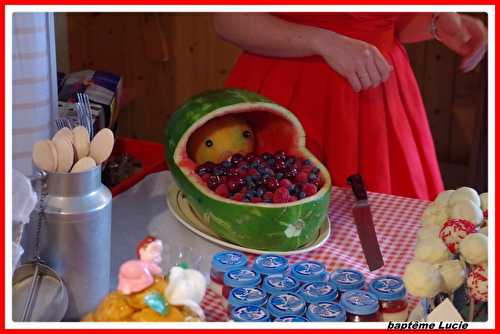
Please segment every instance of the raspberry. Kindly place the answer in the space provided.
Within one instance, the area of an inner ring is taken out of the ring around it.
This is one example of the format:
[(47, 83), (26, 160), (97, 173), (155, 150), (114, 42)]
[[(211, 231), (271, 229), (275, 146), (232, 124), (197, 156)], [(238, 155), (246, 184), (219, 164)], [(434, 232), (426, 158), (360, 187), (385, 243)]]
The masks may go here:
[(315, 194), (317, 191), (317, 189), (315, 185), (310, 183), (307, 183), (303, 185), (303, 190), (306, 195), (306, 196), (310, 196)]
[(229, 190), (226, 184), (220, 184), (220, 185), (216, 187), (215, 192), (217, 194), (220, 196), (227, 198), (229, 197)]
[(288, 179), (281, 179), (279, 182), (279, 186), (282, 187), (289, 189), (293, 186), (292, 182)]
[(276, 191), (273, 196), (273, 202), (276, 203), (284, 203), (288, 202), (289, 198), (289, 194), (288, 189), (283, 187), (279, 187)]
[(244, 193), (240, 193), (242, 192), (238, 193), (237, 193), (233, 195), (232, 199), (236, 201), (242, 201), (242, 200), (244, 197)]
[(298, 183), (306, 183), (308, 180), (309, 174), (301, 171), (295, 178), (295, 181)]
[(274, 194), (272, 192), (268, 191), (269, 192), (265, 192), (262, 197), (263, 197), (264, 200), (270, 200), (272, 199)]
[(292, 202), (297, 201), (297, 197), (295, 196), (290, 196), (288, 202)]
[(251, 200), (252, 203), (258, 203), (262, 202), (262, 199), (259, 197), (253, 197)]

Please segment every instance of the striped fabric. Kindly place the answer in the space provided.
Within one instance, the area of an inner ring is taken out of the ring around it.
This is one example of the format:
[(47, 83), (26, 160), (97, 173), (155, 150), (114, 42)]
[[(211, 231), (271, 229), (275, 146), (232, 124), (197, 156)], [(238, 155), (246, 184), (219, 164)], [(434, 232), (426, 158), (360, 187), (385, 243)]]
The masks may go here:
[(13, 74), (13, 167), (27, 175), (31, 174), (33, 170), (31, 155), (33, 143), (39, 140), (48, 138), (51, 133), (52, 115), (55, 115), (55, 108), (57, 97), (57, 92), (52, 90), (54, 86), (52, 82), (56, 77), (54, 62), (51, 58), (51, 43), (53, 31), (51, 24), (52, 14), (46, 13), (15, 13), (13, 17)]

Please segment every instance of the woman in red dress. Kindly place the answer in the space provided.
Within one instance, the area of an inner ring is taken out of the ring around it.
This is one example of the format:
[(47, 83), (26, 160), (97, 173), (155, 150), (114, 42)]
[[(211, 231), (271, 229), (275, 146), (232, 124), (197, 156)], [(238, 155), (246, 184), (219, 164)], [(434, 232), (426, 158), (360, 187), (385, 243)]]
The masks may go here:
[(487, 30), (480, 21), (468, 16), (451, 13), (432, 14), (374, 13), (218, 13), (214, 18), (216, 31), (223, 38), (239, 46), (244, 50), (226, 83), (226, 87), (237, 87), (257, 92), (286, 107), (296, 114), (305, 128), (308, 148), (327, 165), (335, 185), (345, 185), (347, 177), (354, 173), (362, 173), (368, 190), (378, 192), (432, 200), (443, 188), (433, 142), (420, 92), (402, 43), (411, 43), (435, 38), (464, 57), (460, 67), (465, 72), (473, 69), (482, 58), (486, 49)]

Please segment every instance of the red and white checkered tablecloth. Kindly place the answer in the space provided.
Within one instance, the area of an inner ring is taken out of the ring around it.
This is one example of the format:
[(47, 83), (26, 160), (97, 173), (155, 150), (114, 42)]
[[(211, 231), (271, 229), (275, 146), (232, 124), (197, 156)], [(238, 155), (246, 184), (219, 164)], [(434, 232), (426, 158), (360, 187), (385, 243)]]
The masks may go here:
[[(420, 217), (429, 202), (421, 200), (377, 193), (369, 193), (369, 201), (379, 242), (384, 259), (385, 265), (381, 268), (373, 272), (369, 271), (364, 257), (352, 216), (352, 209), (355, 199), (350, 189), (334, 187), (332, 193), (332, 197), (329, 215), (332, 226), (331, 235), (322, 247), (308, 253), (288, 256), (290, 263), (311, 259), (323, 262), (329, 271), (341, 268), (350, 268), (358, 270), (364, 273), (368, 282), (377, 276), (388, 274), (403, 276), (405, 267), (413, 257), (416, 234), (420, 226)], [(223, 307), (222, 298), (209, 289), (203, 302), (203, 306), (208, 321), (228, 321)], [(409, 306), (411, 310), (418, 302), (416, 298), (409, 295)], [(253, 261), (255, 256), (248, 256)]]

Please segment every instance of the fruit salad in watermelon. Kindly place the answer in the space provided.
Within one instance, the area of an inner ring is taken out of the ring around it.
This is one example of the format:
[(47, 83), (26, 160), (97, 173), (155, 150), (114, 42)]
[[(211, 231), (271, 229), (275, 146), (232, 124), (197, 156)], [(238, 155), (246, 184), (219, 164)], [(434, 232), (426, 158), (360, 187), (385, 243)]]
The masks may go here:
[(294, 250), (314, 240), (317, 236), (321, 225), (326, 221), (331, 191), (331, 180), (327, 170), (321, 163), (305, 146), (305, 134), (300, 122), (289, 110), (257, 94), (235, 88), (206, 92), (190, 99), (173, 114), (166, 127), (166, 157), (175, 182), (193, 207), (215, 232), (228, 241), (246, 247), (268, 251), (285, 251)]

